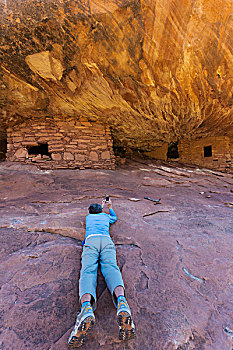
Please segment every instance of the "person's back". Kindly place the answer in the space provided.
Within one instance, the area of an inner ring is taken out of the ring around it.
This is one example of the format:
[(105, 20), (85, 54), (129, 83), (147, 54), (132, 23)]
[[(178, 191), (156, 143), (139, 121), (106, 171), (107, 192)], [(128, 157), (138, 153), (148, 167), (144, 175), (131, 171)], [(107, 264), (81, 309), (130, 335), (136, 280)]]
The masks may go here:
[(109, 214), (104, 213), (102, 212), (95, 214), (89, 213), (86, 217), (86, 225), (85, 238), (86, 240), (88, 236), (93, 235), (108, 235), (109, 237), (109, 230), (110, 224), (111, 224), (117, 221), (117, 217), (113, 209), (111, 207), (109, 210)]

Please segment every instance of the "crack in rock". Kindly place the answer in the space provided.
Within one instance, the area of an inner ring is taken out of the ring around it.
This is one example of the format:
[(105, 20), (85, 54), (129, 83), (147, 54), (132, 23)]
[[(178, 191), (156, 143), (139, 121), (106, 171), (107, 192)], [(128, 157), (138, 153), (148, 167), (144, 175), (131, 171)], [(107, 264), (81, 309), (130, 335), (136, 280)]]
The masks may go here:
[(134, 243), (115, 243), (115, 246), (128, 246), (137, 248), (141, 250), (141, 247)]
[(143, 215), (143, 218), (149, 216), (153, 215), (158, 213), (169, 212), (168, 210), (161, 210), (157, 211), (146, 214)]

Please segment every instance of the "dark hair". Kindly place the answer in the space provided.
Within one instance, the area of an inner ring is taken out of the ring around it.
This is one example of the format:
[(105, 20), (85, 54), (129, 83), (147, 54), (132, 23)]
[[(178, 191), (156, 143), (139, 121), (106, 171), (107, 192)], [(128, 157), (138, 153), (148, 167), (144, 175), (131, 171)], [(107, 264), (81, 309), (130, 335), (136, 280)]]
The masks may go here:
[(97, 214), (102, 212), (102, 206), (100, 204), (96, 203), (92, 204), (89, 206), (89, 213), (92, 214)]

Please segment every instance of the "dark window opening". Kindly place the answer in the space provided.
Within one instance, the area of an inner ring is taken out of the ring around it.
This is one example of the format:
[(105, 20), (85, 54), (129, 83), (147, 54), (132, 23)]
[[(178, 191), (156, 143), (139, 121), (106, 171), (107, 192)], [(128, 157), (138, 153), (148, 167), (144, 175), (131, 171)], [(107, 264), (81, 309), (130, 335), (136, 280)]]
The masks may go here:
[(212, 146), (204, 146), (204, 157), (212, 157)]
[(119, 146), (115, 147), (113, 147), (114, 153), (116, 156), (119, 156), (123, 158), (126, 156), (126, 151), (123, 147)]
[(179, 158), (178, 146), (178, 142), (173, 142), (175, 143), (171, 143), (168, 147), (167, 155), (167, 159), (175, 159)]
[(48, 152), (48, 144), (40, 144), (37, 146), (29, 146), (27, 147), (28, 153), (28, 155), (34, 155), (49, 156), (51, 159), (51, 154), (52, 153)]
[(7, 136), (6, 132), (0, 132), (0, 161), (2, 161), (6, 159), (7, 147)]

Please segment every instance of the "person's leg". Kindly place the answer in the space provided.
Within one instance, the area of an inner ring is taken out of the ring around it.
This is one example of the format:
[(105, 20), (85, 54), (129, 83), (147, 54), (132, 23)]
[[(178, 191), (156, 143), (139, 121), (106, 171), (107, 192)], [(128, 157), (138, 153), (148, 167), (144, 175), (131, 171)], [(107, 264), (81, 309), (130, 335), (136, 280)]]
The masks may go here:
[(114, 290), (114, 293), (117, 299), (119, 296), (124, 296), (125, 295), (124, 290), (125, 289), (121, 286), (117, 286)]
[[(81, 304), (81, 300), (86, 301), (91, 301), (91, 302), (95, 310), (96, 298), (97, 274), (99, 254), (99, 245), (98, 238), (94, 237), (90, 237), (87, 241), (83, 248), (82, 256), (81, 260), (82, 266), (80, 274), (79, 285), (79, 298)], [(91, 300), (89, 299), (91, 294)]]
[[(123, 293), (122, 295), (124, 295), (124, 284), (120, 270), (117, 264), (116, 255), (116, 250), (114, 244), (111, 239), (110, 237), (106, 236), (107, 237), (102, 237), (102, 241), (100, 253), (100, 259), (101, 271), (105, 279), (107, 286), (111, 293), (113, 298), (114, 305), (117, 307), (117, 296), (120, 295), (122, 291)], [(117, 293), (118, 295), (116, 295), (116, 291)]]
[(116, 256), (116, 252), (115, 247), (111, 239), (106, 238), (102, 240), (102, 245), (100, 253), (100, 258), (101, 270), (106, 282), (109, 289), (113, 297), (113, 301), (117, 309), (117, 319), (119, 326), (119, 340), (127, 340), (135, 337), (135, 327), (132, 318), (131, 312), (128, 304), (125, 297), (125, 292), (124, 285), (119, 267), (117, 265)]
[(81, 312), (78, 314), (74, 328), (69, 338), (68, 343), (70, 348), (74, 347), (78, 347), (84, 344), (88, 332), (93, 326), (95, 322), (95, 317), (93, 311), (93, 305), (95, 309), (96, 299), (96, 295), (97, 273), (99, 253), (98, 248), (90, 238), (87, 244), (83, 247), (82, 260), (82, 267), (80, 275), (79, 286), (79, 292), (81, 308)]
[(83, 303), (86, 302), (91, 302), (91, 296), (92, 298), (91, 294), (87, 293), (85, 293), (81, 298), (81, 307)]

